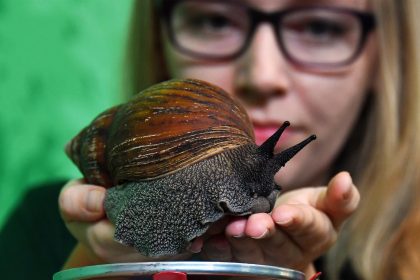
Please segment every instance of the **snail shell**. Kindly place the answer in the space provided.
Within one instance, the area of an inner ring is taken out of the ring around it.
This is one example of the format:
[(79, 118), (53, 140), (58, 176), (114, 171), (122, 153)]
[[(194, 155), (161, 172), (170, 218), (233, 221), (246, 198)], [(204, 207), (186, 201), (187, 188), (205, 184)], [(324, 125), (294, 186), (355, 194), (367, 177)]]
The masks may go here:
[(221, 152), (226, 149), (230, 149), (254, 142), (252, 126), (246, 113), (242, 106), (231, 98), (225, 91), (204, 82), (196, 80), (174, 80), (155, 85), (137, 95), (130, 101), (123, 105), (111, 108), (100, 115), (86, 128), (70, 142), (67, 153), (70, 157), (81, 170), (88, 182), (109, 187), (126, 181), (150, 180), (167, 175), (187, 166)]
[(192, 240), (205, 232), (211, 224), (226, 215), (246, 215), (257, 212), (269, 212), (279, 191), (273, 180), (275, 172), (315, 137), (311, 137), (277, 155), (273, 154), (275, 144), (288, 123), (284, 124), (275, 134), (259, 147), (254, 142), (252, 126), (244, 109), (240, 104), (221, 89), (203, 81), (188, 79), (184, 80), (172, 80), (155, 85), (141, 92), (128, 102), (110, 109), (101, 114), (69, 143), (66, 152), (83, 174), (87, 182), (108, 187), (105, 202), (105, 212), (116, 227), (115, 239), (127, 245), (136, 247), (142, 255), (153, 256), (172, 255), (184, 252)]

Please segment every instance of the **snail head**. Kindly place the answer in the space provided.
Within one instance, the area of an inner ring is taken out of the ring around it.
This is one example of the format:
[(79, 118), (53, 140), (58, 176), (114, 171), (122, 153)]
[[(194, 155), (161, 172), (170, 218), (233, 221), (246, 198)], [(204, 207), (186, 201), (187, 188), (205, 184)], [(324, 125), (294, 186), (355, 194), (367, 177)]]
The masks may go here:
[(241, 160), (239, 165), (237, 165), (237, 172), (242, 175), (242, 182), (249, 191), (249, 195), (254, 198), (252, 204), (250, 211), (251, 213), (268, 212), (273, 208), (275, 200), (281, 189), (274, 181), (274, 176), (279, 170), (282, 167), (301, 150), (312, 141), (316, 139), (315, 135), (310, 136), (304, 140), (297, 144), (284, 150), (280, 153), (274, 154), (274, 149), (280, 137), (284, 131), (290, 124), (287, 120), (279, 129), (253, 152), (249, 153), (252, 154), (244, 160)]

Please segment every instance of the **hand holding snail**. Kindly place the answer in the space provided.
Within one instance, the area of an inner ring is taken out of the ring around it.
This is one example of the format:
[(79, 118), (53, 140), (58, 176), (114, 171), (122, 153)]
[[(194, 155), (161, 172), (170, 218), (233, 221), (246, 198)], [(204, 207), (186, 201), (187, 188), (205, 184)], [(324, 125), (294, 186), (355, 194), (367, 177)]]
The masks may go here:
[[(201, 245), (199, 240), (195, 239), (193, 243), (195, 253), (201, 250), (201, 257), (208, 260), (223, 261), (234, 261), (275, 265), (297, 269), (313, 275), (314, 271), (309, 270), (314, 259), (323, 254), (336, 239), (340, 225), (356, 210), (359, 200), (359, 194), (348, 173), (342, 171), (332, 179), (327, 186), (307, 187), (287, 192), (279, 197), (271, 213), (261, 213), (253, 214), (247, 217), (237, 217), (228, 223), (220, 232), (209, 232), (210, 236)], [(188, 260), (192, 254), (182, 254), (169, 257), (149, 258), (138, 253), (136, 249), (122, 245), (114, 240), (115, 227), (105, 218), (103, 205), (106, 189), (102, 187), (87, 184), (80, 180), (72, 180), (64, 187), (59, 199), (60, 209), (64, 220), (69, 230), (79, 242), (73, 253), (68, 260), (65, 268), (70, 268), (104, 263), (127, 262), (138, 262), (162, 260)], [(226, 246), (219, 246), (221, 240)], [(291, 221), (283, 224), (285, 220)]]
[(313, 275), (314, 271), (309, 270), (314, 260), (323, 254), (335, 243), (341, 225), (357, 208), (360, 198), (357, 188), (353, 183), (350, 174), (346, 172), (340, 172), (331, 179), (327, 186), (306, 187), (286, 192), (278, 198), (273, 209), (270, 213), (259, 213), (253, 214), (248, 217), (237, 217), (227, 224), (223, 232), (210, 237), (205, 242), (201, 254), (205, 259), (221, 261), (230, 261), (272, 265), (291, 268), (303, 271), (308, 275)]
[(312, 136), (298, 144), (276, 155), (272, 154), (274, 147), (283, 130), (288, 126), (287, 122), (271, 137), (259, 147), (254, 144), (252, 129), (244, 109), (222, 90), (206, 83), (195, 80), (174, 80), (151, 87), (139, 94), (127, 103), (107, 110), (72, 140), (66, 151), (84, 175), (88, 183), (109, 187), (105, 200), (105, 209), (108, 217), (116, 226), (115, 238), (124, 244), (134, 246), (142, 255), (157, 256), (179, 254), (185, 250), (193, 239), (203, 234), (211, 224), (227, 215), (248, 215), (254, 213), (271, 211), (279, 190), (273, 181), (274, 173), (301, 149), (316, 137)]

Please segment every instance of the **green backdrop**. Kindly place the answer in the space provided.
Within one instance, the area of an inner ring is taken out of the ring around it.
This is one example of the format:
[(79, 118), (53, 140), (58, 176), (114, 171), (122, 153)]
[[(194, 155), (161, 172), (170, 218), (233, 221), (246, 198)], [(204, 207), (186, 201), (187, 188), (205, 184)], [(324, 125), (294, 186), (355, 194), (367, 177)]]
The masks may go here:
[(80, 173), (66, 157), (63, 151), (66, 142), (96, 115), (108, 107), (120, 101), (121, 60), (132, 1), (126, 0), (0, 0), (0, 165), (0, 228), (10, 212), (17, 204), (25, 190), (43, 182), (61, 178), (80, 177)]

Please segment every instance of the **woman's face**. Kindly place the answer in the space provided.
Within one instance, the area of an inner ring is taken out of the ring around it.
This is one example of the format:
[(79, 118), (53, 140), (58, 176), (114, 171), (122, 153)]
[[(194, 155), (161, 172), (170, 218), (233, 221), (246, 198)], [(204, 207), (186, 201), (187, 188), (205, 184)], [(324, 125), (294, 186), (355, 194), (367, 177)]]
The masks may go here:
[[(277, 183), (286, 188), (291, 188), (325, 183), (328, 170), (345, 142), (359, 114), (367, 92), (372, 85), (375, 75), (376, 48), (374, 34), (370, 34), (363, 50), (353, 63), (337, 68), (317, 69), (300, 66), (290, 62), (281, 50), (275, 36), (275, 32), (267, 22), (259, 24), (246, 50), (237, 58), (220, 62), (204, 59), (193, 58), (181, 53), (170, 44), (165, 31), (163, 37), (165, 45), (165, 54), (170, 75), (175, 78), (195, 78), (205, 80), (219, 86), (242, 101), (253, 123), (257, 144), (261, 144), (266, 139), (285, 121), (290, 121), (291, 125), (282, 136), (276, 147), (276, 153), (299, 142), (311, 134), (317, 134), (317, 140), (306, 147), (283, 168), (276, 176)], [(269, 13), (299, 5), (315, 5), (344, 7), (364, 11), (368, 10), (367, 0), (299, 1), (248, 0), (242, 2), (257, 10)]]

